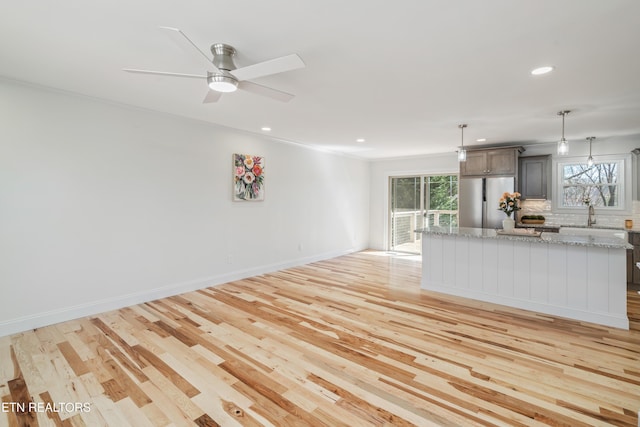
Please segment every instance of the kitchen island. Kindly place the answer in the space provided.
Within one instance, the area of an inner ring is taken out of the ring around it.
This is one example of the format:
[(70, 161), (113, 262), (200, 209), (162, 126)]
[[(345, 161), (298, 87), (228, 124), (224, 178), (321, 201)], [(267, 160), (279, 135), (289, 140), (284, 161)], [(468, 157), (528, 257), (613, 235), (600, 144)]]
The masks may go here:
[(422, 234), (422, 245), (423, 255), (421, 287), (424, 289), (593, 323), (625, 329), (629, 329), (626, 299), (626, 250), (633, 247), (622, 239), (586, 236), (575, 236), (552, 233), (542, 233), (538, 236), (528, 235), (502, 235), (492, 229), (431, 227), (415, 231)]

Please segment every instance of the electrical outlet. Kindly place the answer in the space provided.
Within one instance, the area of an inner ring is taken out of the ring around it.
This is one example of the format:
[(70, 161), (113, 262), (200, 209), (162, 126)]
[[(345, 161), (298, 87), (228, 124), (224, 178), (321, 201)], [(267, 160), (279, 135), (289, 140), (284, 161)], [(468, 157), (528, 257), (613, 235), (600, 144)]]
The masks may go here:
[(298, 251), (302, 251), (303, 249), (303, 244), (301, 243), (299, 243), (298, 247)]
[(227, 258), (227, 262), (228, 264), (232, 264), (233, 262), (233, 255), (229, 254)]

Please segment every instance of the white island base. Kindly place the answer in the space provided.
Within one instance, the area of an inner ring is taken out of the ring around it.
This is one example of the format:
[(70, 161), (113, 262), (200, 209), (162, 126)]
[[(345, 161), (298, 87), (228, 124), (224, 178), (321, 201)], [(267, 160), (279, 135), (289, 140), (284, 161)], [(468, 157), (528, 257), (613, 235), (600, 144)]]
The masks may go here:
[(626, 298), (626, 249), (624, 245), (592, 245), (587, 241), (577, 244), (550, 235), (548, 240), (533, 237), (512, 239), (496, 235), (495, 230), (469, 229), (451, 232), (441, 233), (423, 230), (423, 258), (421, 287), (424, 289), (582, 321), (625, 329), (629, 329)]

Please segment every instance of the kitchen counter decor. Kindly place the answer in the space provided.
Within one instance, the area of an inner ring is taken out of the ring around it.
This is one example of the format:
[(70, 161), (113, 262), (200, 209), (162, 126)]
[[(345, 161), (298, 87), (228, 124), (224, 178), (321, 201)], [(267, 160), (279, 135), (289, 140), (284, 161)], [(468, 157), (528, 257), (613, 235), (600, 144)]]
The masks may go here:
[(510, 193), (505, 191), (502, 196), (499, 200), (499, 210), (502, 210), (508, 217), (502, 221), (504, 231), (509, 232), (513, 230), (515, 226), (515, 220), (510, 216), (515, 212), (520, 209), (519, 202), (521, 195), (517, 192)]
[(520, 220), (522, 224), (541, 225), (545, 223), (545, 217), (541, 215), (523, 215)]

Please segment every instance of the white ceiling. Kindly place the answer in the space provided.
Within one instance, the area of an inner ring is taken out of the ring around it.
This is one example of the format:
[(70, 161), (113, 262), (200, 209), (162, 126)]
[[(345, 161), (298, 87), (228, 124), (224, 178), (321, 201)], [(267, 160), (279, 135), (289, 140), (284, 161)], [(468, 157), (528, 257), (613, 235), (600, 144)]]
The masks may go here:
[[(612, 136), (640, 134), (640, 0), (386, 0), (241, 0), (225, 1), (115, 0), (5, 1), (0, 9), (0, 76), (205, 121), (258, 134), (262, 126), (271, 126), (271, 137), (350, 153), (370, 159), (453, 152), (460, 143), (459, 123), (468, 123), (464, 145), (478, 144), (476, 138), (488, 138), (486, 144), (517, 143), (549, 143), (561, 137), (560, 110), (573, 110), (566, 118), (566, 137), (571, 141), (596, 136), (599, 143)], [(159, 25), (180, 28), (207, 53), (212, 43), (225, 42), (239, 50), (235, 61), (239, 67), (293, 53), (300, 55), (307, 67), (253, 81), (297, 95), (290, 103), (283, 103), (246, 92), (227, 94), (216, 104), (202, 104), (207, 89), (205, 81), (125, 73), (120, 69), (127, 67), (200, 74), (206, 71), (197, 55), (175, 43)], [(530, 76), (530, 70), (540, 65), (554, 65), (556, 71), (544, 76)]]

